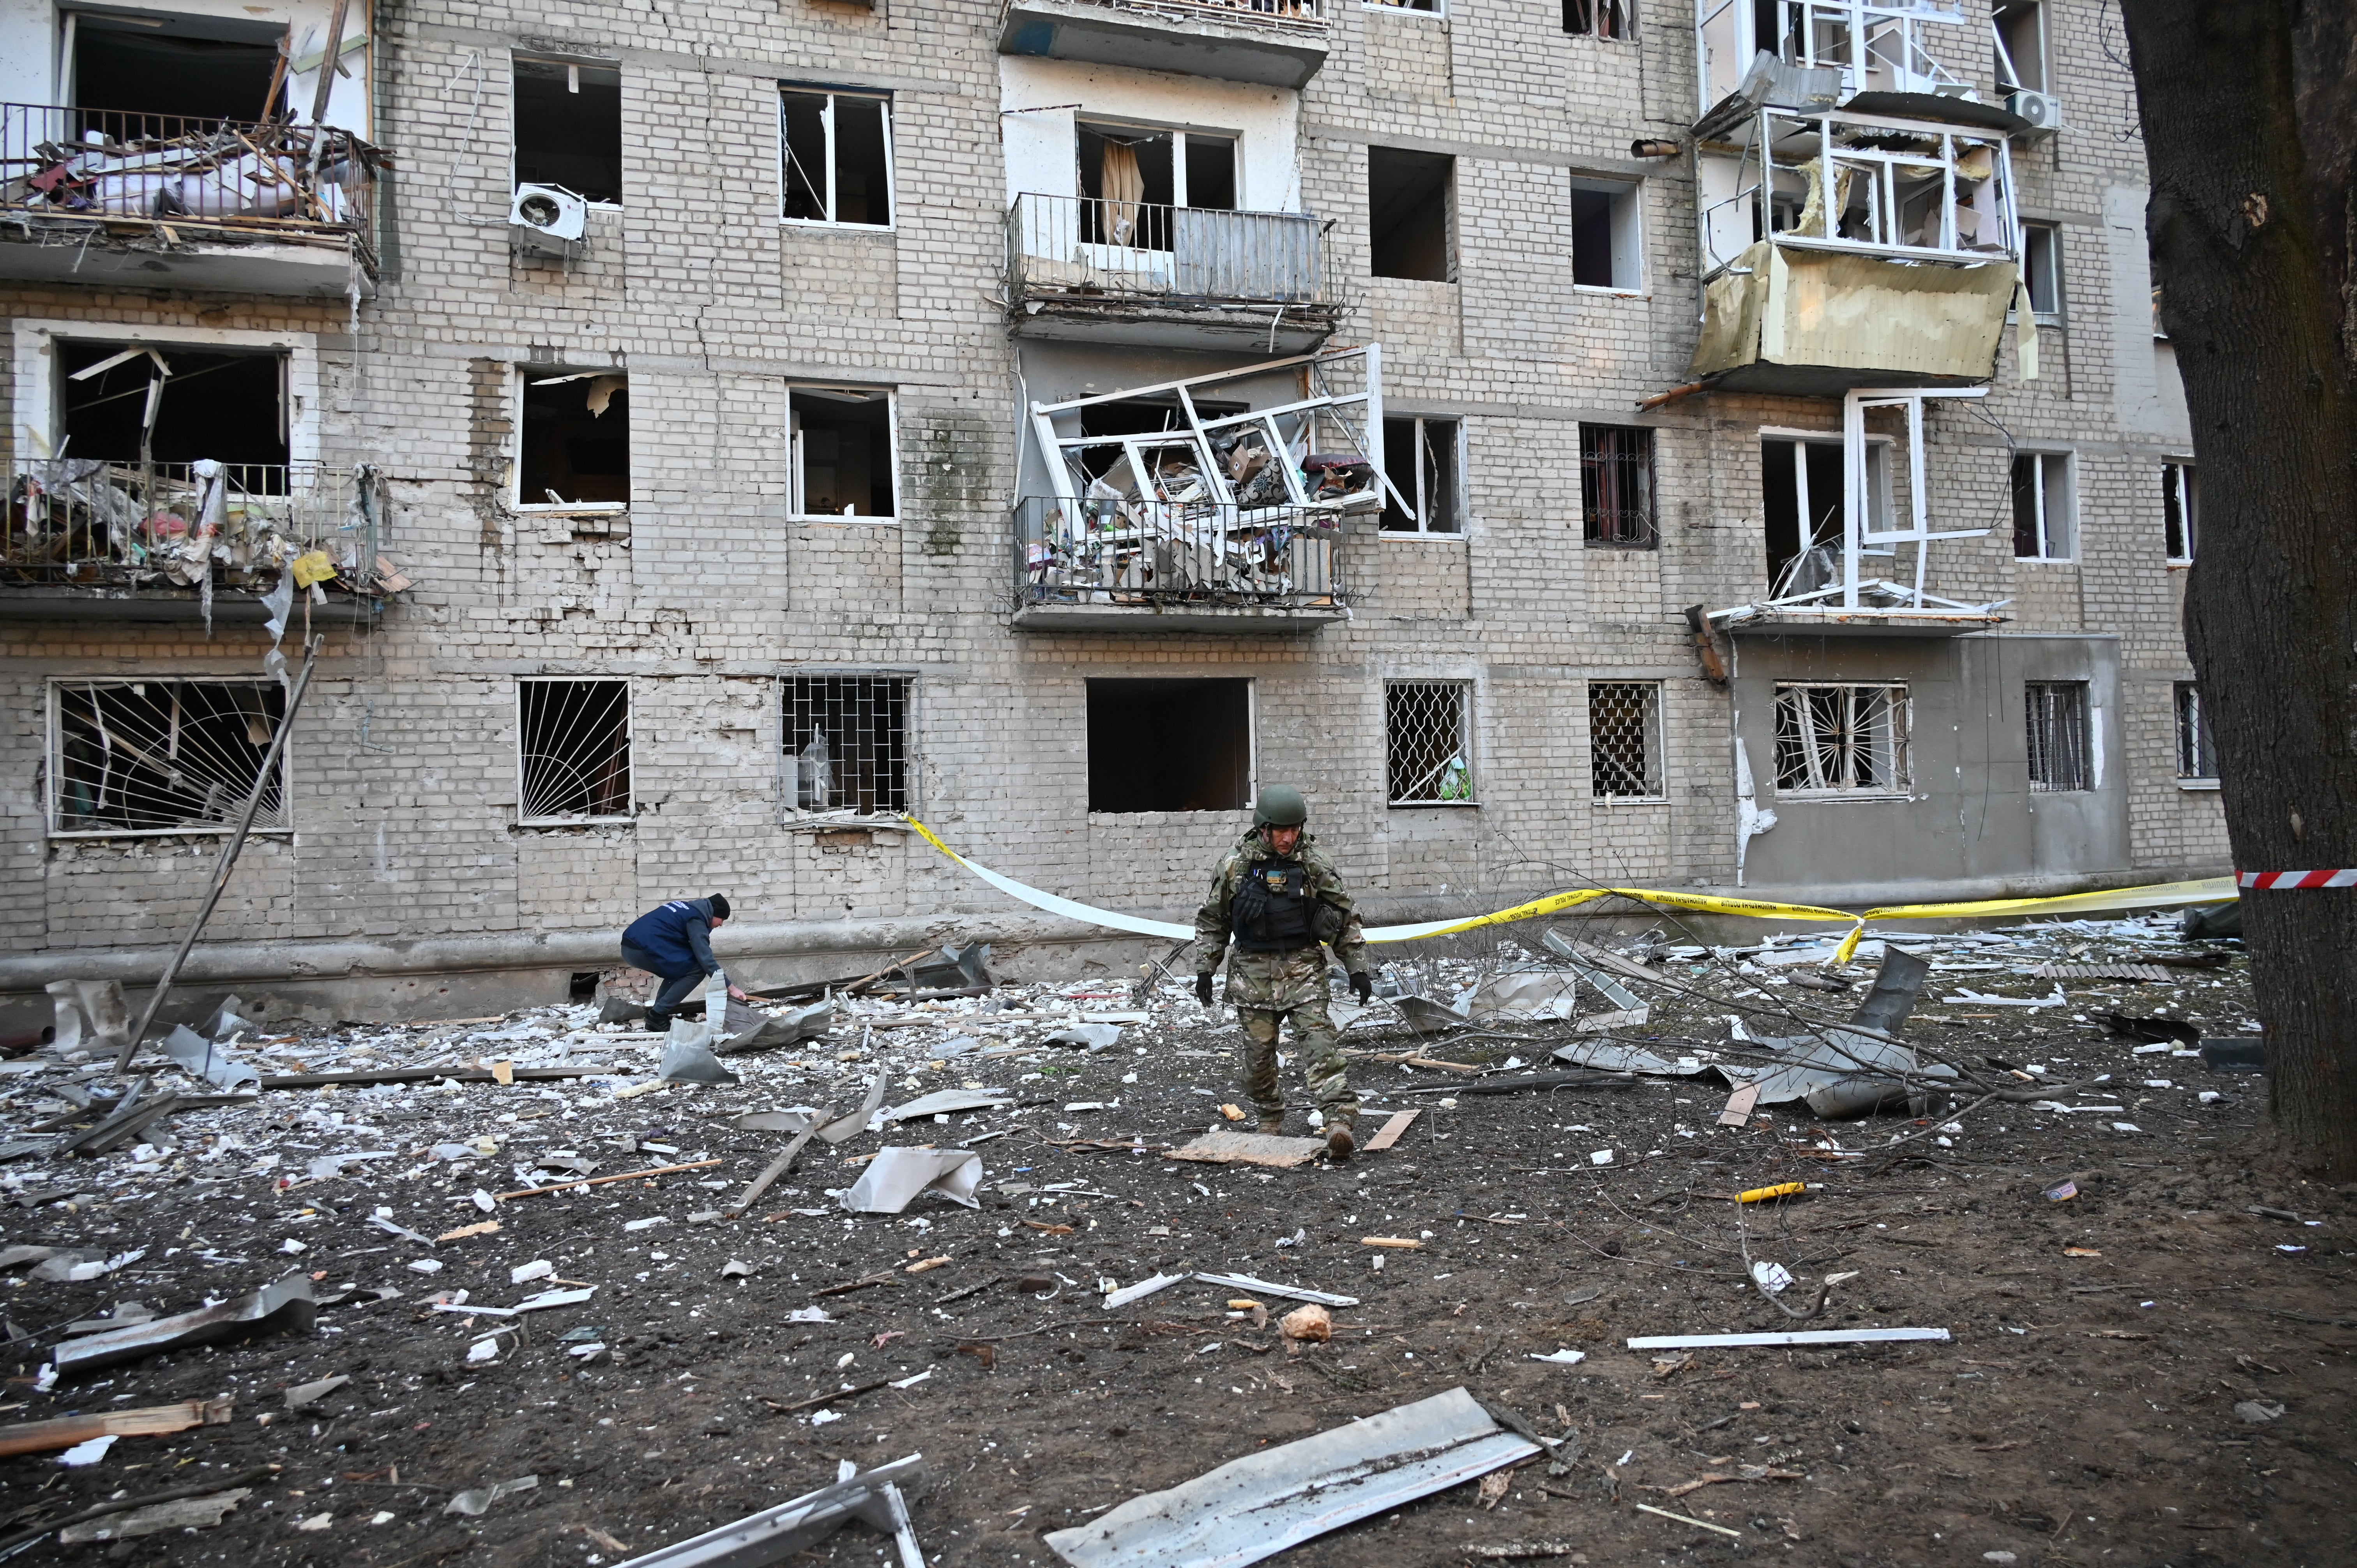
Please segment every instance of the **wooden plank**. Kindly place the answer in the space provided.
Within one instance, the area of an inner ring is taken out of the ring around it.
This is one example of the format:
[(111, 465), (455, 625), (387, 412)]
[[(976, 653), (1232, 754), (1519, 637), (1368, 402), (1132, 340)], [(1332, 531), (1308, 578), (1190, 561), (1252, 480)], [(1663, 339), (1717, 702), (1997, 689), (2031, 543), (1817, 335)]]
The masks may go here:
[(190, 1401), (169, 1405), (66, 1417), (0, 1428), (0, 1457), (64, 1449), (102, 1435), (135, 1436), (167, 1434), (204, 1425), (228, 1424), (233, 1400), (225, 1398), (210, 1401)]
[[(305, 1089), (340, 1085), (361, 1086), (427, 1082), (442, 1079), (472, 1082), (498, 1082), (493, 1069), (449, 1068), (388, 1069), (339, 1073), (266, 1075), (260, 1079), (261, 1089)], [(611, 1069), (586, 1067), (582, 1068), (512, 1068), (512, 1081), (561, 1080), (595, 1076), (611, 1076)]]
[(1280, 1168), (1298, 1167), (1326, 1151), (1324, 1139), (1278, 1137), (1214, 1129), (1168, 1154), (1168, 1158), (1216, 1164), (1239, 1163)]
[(1376, 1152), (1393, 1147), (1418, 1116), (1422, 1113), (1420, 1110), (1407, 1110), (1395, 1112), (1389, 1116), (1383, 1125), (1364, 1146), (1365, 1152)]
[(1754, 1082), (1741, 1085), (1732, 1092), (1717, 1120), (1717, 1124), (1732, 1127), (1743, 1127), (1754, 1111), (1760, 1091), (1760, 1083)]

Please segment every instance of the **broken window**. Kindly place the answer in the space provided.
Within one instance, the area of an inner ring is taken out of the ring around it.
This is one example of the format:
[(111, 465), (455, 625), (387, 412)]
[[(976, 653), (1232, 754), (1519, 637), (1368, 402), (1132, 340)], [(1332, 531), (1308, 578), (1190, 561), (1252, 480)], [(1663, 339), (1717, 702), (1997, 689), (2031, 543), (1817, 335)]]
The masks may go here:
[(785, 683), (782, 734), (791, 806), (802, 812), (848, 811), (863, 817), (902, 813), (911, 809), (909, 723), (911, 681), (906, 676), (869, 675), (794, 676)]
[(2060, 270), (2059, 226), (2049, 222), (2024, 223), (2023, 275), (2034, 317), (2041, 321), (2060, 320), (2063, 297)]
[(194, 126), (126, 124), (126, 114), (158, 123), (175, 116), (183, 120), (254, 122), (269, 119), (284, 101), (273, 102), (274, 84), (284, 88), (277, 70), (284, 26), (195, 16), (107, 16), (87, 11), (68, 13), (68, 47), (70, 58), (71, 104), (83, 110), (116, 112), (102, 117), (109, 132), (122, 141), (142, 134), (175, 135), (194, 130)]
[[(62, 681), (52, 687), (50, 831), (61, 834), (203, 832), (234, 827), (252, 795), (285, 708), (284, 692), (275, 681)], [(265, 788), (253, 822), (258, 831), (286, 831), (290, 826), (285, 753)]]
[(1794, 683), (1777, 686), (1775, 765), (1778, 791), (1785, 795), (1903, 795), (1909, 789), (1908, 734), (1910, 720), (1908, 688), (1903, 684)]
[(1596, 798), (1660, 798), (1665, 794), (1661, 720), (1661, 688), (1658, 682), (1590, 682), (1587, 693), (1592, 795)]
[(1461, 424), (1457, 420), (1415, 416), (1387, 418), (1383, 422), (1385, 473), (1388, 483), (1380, 527), (1391, 532), (1461, 533), (1459, 470)]
[(1092, 679), (1086, 682), (1089, 811), (1093, 813), (1242, 810), (1249, 805), (1252, 776), (1251, 682), (1244, 679)]
[[(59, 450), (70, 456), (125, 463), (186, 463), (207, 458), (232, 465), (285, 466), (289, 459), (287, 355), (278, 350), (200, 350), (170, 343), (145, 344), (58, 339)], [(283, 491), (284, 484), (250, 477), (240, 482), (248, 490)]]
[(2035, 792), (2084, 791), (2092, 787), (2090, 769), (2088, 688), (2084, 682), (2028, 682), (2025, 697), (2029, 781)]
[[(1796, 435), (1762, 440), (1763, 516), (1769, 581), (1772, 595), (1806, 593), (1839, 580), (1843, 530), (1845, 446), (1837, 437), (1816, 439)], [(1880, 533), (1890, 528), (1892, 443), (1870, 438), (1866, 445), (1866, 533)], [(1895, 546), (1885, 542), (1861, 544), (1861, 554), (1893, 554)]]
[(1473, 804), (1475, 800), (1470, 767), (1470, 687), (1467, 682), (1444, 681), (1400, 681), (1385, 682), (1387, 774), (1387, 802), (1394, 806)]
[(1643, 288), (1641, 258), (1641, 186), (1629, 182), (1578, 179), (1571, 186), (1573, 281), (1577, 286), (1633, 291)]
[(1174, 209), (1232, 209), (1236, 206), (1236, 138), (1225, 136), (1084, 122), (1075, 126), (1080, 201), (1079, 242), (1158, 251), (1173, 250)]
[(892, 393), (887, 390), (797, 386), (789, 388), (790, 510), (793, 515), (889, 519), (896, 516), (895, 455)]
[(1584, 424), (1580, 425), (1583, 538), (1588, 544), (1652, 547), (1658, 542), (1654, 493), (1653, 432), (1651, 428)]
[(1361, 0), (1366, 8), (1417, 12), (1435, 16), (1445, 14), (1446, 0)]
[(2164, 497), (2164, 529), (2166, 557), (2169, 564), (2190, 564), (2198, 541), (2198, 491), (2196, 467), (2190, 462), (2169, 462), (2162, 465)]
[(1617, 40), (1627, 40), (1634, 38), (1633, 20), (1634, 0), (1563, 0), (1562, 19), (1564, 31), (1567, 34)]
[(2066, 562), (2075, 559), (2075, 515), (2071, 454), (2065, 453), (2021, 453), (2014, 456), (2011, 477), (2016, 559)]
[(888, 227), (893, 221), (890, 103), (886, 96), (790, 89), (780, 89), (783, 217), (793, 222)]
[(2173, 687), (2177, 778), (2192, 780), (2214, 780), (2219, 777), (2215, 747), (2199, 686), (2193, 682), (2175, 682)]
[(618, 372), (591, 371), (551, 373), (525, 371), (518, 433), (517, 501), (521, 507), (625, 506), (629, 502), (630, 488), (630, 421), (626, 376)]
[(514, 59), (513, 142), (515, 182), (562, 187), (592, 202), (618, 204), (622, 200), (622, 129), (620, 74), (618, 67), (516, 56)]
[(1454, 280), (1453, 186), (1454, 160), (1452, 156), (1372, 146), (1368, 150), (1369, 231), (1372, 276), (1443, 282)]
[(2038, 0), (1996, 0), (1991, 8), (1998, 87), (2003, 91), (2027, 90), (2042, 92), (2048, 90), (2042, 6)]
[(523, 825), (562, 825), (629, 820), (632, 812), (630, 705), (628, 682), (619, 680), (533, 680), (519, 684), (519, 821)]

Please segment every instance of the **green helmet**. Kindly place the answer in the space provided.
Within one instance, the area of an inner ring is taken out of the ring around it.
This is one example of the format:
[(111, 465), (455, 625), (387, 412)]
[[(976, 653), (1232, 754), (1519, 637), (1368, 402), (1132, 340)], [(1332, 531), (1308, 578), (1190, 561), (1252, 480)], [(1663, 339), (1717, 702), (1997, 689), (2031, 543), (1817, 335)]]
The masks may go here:
[(1307, 800), (1296, 788), (1285, 785), (1270, 785), (1261, 790), (1254, 810), (1254, 827), (1273, 827), (1299, 826), (1305, 823), (1308, 813)]

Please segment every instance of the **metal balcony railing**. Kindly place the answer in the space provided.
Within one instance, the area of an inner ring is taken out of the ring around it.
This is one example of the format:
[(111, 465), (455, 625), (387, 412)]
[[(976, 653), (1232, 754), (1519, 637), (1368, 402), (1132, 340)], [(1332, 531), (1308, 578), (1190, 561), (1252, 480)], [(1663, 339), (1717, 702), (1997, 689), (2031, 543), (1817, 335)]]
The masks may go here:
[(1321, 220), (1305, 215), (1191, 208), (1098, 198), (1023, 194), (1011, 206), (1006, 231), (1011, 305), (1037, 302), (1329, 306), (1339, 294), (1328, 274)]
[(243, 465), (211, 462), (131, 464), (70, 457), (18, 462), (0, 523), (0, 586), (197, 588), (208, 597), (212, 585), (266, 594), (292, 569), (298, 583), (371, 596), (395, 591), (379, 570), (380, 480), (374, 468), (306, 465)]
[(363, 256), (381, 151), (346, 130), (274, 121), (254, 123), (66, 107), (0, 103), (0, 212), (73, 222), (107, 219), (142, 219), (207, 235), (362, 242)]
[(1330, 16), (1326, 0), (1082, 0), (1110, 11), (1162, 16), (1179, 21), (1193, 21), (1254, 27), (1278, 32), (1322, 37), (1330, 32)]
[(1028, 497), (1017, 501), (1014, 514), (1015, 560), (1018, 605), (1232, 606), (1275, 609), (1338, 607), (1347, 603), (1340, 571), (1341, 517), (1330, 510), (1290, 506), (1252, 507)]

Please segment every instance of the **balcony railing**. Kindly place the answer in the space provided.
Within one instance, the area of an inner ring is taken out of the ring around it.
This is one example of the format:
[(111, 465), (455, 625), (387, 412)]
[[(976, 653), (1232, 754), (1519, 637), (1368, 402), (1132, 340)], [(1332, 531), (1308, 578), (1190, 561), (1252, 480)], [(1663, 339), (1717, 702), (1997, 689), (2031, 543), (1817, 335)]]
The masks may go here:
[(1007, 222), (1009, 302), (1018, 312), (1030, 303), (1222, 306), (1330, 307), (1339, 296), (1327, 274), (1322, 220), (1302, 215), (1191, 208), (1098, 198), (1023, 194), (1010, 209)]
[(1206, 22), (1322, 37), (1330, 31), (1329, 9), (1324, 0), (1081, 0), (1108, 11), (1164, 16), (1173, 20)]
[(343, 129), (271, 121), (256, 123), (7, 102), (0, 107), (0, 211), (49, 220), (66, 228), (103, 220), (144, 220), (207, 237), (360, 243), (364, 263), (376, 170), (385, 160), (380, 150)]
[(1277, 609), (1340, 609), (1346, 602), (1339, 559), (1342, 520), (1334, 510), (1294, 506), (1251, 507), (1028, 497), (1017, 502), (1014, 531), (1018, 606), (1091, 605), (1171, 607), (1192, 606)]
[(379, 570), (380, 481), (373, 468), (318, 465), (243, 465), (211, 462), (128, 464), (70, 457), (19, 462), (0, 521), (0, 587), (194, 589), (209, 602), (213, 586), (264, 595), (291, 572), (298, 585), (378, 597), (407, 584)]

